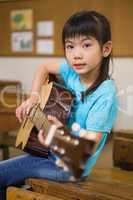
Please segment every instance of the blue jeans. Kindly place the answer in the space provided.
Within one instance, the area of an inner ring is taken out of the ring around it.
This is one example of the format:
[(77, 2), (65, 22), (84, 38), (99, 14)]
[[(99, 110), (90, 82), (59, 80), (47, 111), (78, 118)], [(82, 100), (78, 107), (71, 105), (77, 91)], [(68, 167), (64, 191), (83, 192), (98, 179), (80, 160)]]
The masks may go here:
[(68, 182), (71, 175), (69, 172), (65, 172), (62, 168), (55, 165), (53, 156), (51, 155), (47, 158), (43, 158), (32, 156), (27, 154), (25, 155), (19, 156), (8, 160), (2, 161), (0, 163), (0, 200), (5, 200), (6, 198), (6, 188), (11, 185), (13, 185), (15, 186), (24, 184), (24, 180), (27, 178), (31, 177), (36, 178), (42, 178), (51, 180), (58, 181)]

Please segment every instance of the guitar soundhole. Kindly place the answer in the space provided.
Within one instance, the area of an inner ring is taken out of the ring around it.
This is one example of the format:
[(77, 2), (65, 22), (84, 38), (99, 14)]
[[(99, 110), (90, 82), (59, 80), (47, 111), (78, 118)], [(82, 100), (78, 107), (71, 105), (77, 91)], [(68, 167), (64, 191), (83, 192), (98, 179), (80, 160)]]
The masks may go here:
[(36, 134), (37, 136), (38, 132), (38, 131), (36, 127), (34, 126), (32, 130), (32, 133), (33, 131), (35, 135)]

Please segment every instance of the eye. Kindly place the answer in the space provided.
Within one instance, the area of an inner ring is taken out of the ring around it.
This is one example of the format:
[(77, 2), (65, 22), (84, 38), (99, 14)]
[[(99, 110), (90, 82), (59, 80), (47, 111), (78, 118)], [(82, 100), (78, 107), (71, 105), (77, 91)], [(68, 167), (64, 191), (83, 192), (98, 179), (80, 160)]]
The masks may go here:
[(87, 48), (91, 46), (91, 43), (84, 43), (83, 46), (83, 48)]
[(67, 49), (73, 49), (74, 47), (74, 46), (70, 44), (66, 44), (65, 47)]

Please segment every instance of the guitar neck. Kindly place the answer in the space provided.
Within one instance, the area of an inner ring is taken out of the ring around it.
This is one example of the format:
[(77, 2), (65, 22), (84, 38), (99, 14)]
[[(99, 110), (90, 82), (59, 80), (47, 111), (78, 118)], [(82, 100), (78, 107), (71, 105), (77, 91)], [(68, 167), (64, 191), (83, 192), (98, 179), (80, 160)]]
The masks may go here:
[(38, 130), (43, 129), (46, 136), (45, 141), (45, 145), (50, 147), (53, 153), (54, 152), (62, 160), (69, 169), (69, 170), (73, 172), (75, 178), (79, 179), (81, 176), (84, 170), (86, 163), (88, 159), (92, 154), (95, 146), (95, 141), (89, 140), (87, 140), (83, 138), (78, 138), (70, 134), (70, 130), (65, 127), (60, 128), (62, 129), (55, 130), (57, 129), (52, 130), (51, 127), (55, 128), (54, 127), (48, 120), (46, 116), (42, 110), (41, 109), (39, 105), (37, 106), (32, 108), (29, 114), (29, 118), (34, 124)]

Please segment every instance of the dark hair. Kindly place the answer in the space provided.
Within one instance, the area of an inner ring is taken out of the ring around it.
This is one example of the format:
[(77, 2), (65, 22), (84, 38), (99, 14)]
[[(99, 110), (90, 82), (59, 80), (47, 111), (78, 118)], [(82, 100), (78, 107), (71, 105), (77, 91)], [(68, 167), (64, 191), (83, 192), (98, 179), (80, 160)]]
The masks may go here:
[[(107, 18), (103, 15), (95, 11), (82, 11), (77, 13), (76, 13), (69, 18), (66, 22), (63, 29), (62, 34), (62, 40), (64, 48), (65, 50), (65, 40), (68, 38), (72, 38), (76, 36), (93, 36), (99, 43), (101, 47), (102, 49), (102, 47), (106, 42), (111, 40), (111, 30), (109, 22)], [(83, 101), (84, 97), (90, 94), (95, 91), (98, 86), (105, 80), (110, 79), (109, 72), (109, 63), (111, 58), (111, 54), (106, 57), (103, 57), (103, 58), (100, 69), (99, 74), (97, 78), (89, 89), (82, 93), (82, 99)]]

